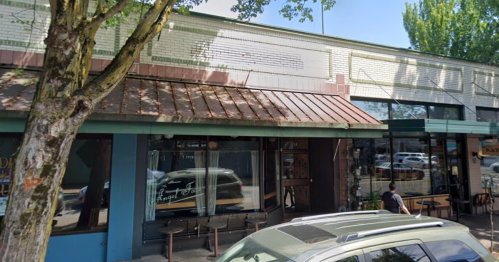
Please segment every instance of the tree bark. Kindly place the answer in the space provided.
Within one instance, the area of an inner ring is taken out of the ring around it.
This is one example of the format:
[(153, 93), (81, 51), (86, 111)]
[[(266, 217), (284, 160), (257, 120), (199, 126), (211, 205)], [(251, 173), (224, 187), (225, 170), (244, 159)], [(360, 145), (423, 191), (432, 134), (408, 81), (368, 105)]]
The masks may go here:
[(51, 230), (51, 224), (56, 208), (55, 204), (65, 168), (71, 145), (79, 127), (91, 112), (91, 105), (88, 101), (66, 98), (68, 99), (46, 99), (38, 101), (34, 104), (28, 120), (20, 151), (16, 160), (14, 170), (14, 179), (11, 185), (11, 191), (3, 224), (0, 252), (0, 261), (44, 261), (48, 240)]
[(47, 46), (44, 59), (44, 65), (25, 129), (23, 140), (15, 164), (9, 198), (0, 238), (0, 262), (39, 262), (44, 261), (58, 194), (72, 143), (79, 128), (91, 113), (94, 107), (122, 81), (145, 44), (160, 32), (168, 19), (176, 0), (157, 0), (153, 3), (123, 47), (110, 64), (100, 75), (85, 85), (89, 70), (95, 41), (95, 35), (101, 22), (124, 7), (124, 2), (118, 3), (122, 7), (111, 8), (109, 12), (103, 13), (97, 12), (93, 18), (87, 20), (88, 0), (74, 1), (64, 1), (50, 0), (51, 24), (45, 42)]
[(105, 183), (109, 176), (111, 159), (111, 141), (107, 139), (103, 139), (99, 141), (98, 148), (95, 161), (91, 169), (90, 177), (81, 211), (77, 225), (77, 229), (90, 229), (96, 227), (98, 224), (98, 220), (91, 221), (92, 210), (96, 208), (101, 209), (101, 201), (103, 198)]

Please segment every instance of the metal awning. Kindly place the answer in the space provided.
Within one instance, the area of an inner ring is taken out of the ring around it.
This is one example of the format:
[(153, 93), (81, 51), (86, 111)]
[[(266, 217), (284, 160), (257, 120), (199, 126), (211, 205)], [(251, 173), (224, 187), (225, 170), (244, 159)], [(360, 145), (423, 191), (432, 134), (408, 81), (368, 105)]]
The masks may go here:
[(386, 124), (388, 124), (390, 132), (418, 132), (441, 133), (450, 133), (473, 134), (482, 134), (489, 135), (487, 134), (499, 135), (499, 127), (498, 123), (484, 122), (478, 122), (454, 120), (428, 119), (411, 119), (409, 120), (388, 120), (382, 121)]
[[(134, 78), (128, 77), (94, 109), (90, 122), (106, 120), (106, 123), (95, 124), (101, 127), (126, 122), (141, 123), (142, 127), (148, 123), (151, 130), (160, 124), (187, 131), (188, 129), (199, 128), (204, 133), (203, 126), (225, 126), (236, 127), (267, 128), (265, 132), (269, 132), (284, 136), (283, 132), (291, 131), (268, 131), (273, 128), (295, 128), (319, 133), (311, 136), (323, 136), (338, 135), (346, 137), (356, 137), (360, 135), (370, 137), (381, 137), (381, 132), (386, 131), (388, 127), (358, 108), (342, 97), (337, 95), (248, 88), (191, 83)], [(24, 73), (23, 77), (16, 77), (9, 71), (0, 69), (0, 117), (26, 116), (31, 104), (35, 89), (36, 72)], [(353, 134), (357, 130), (362, 132)], [(319, 131), (314, 129), (327, 129)], [(298, 133), (294, 129), (293, 134)], [(131, 127), (130, 123), (125, 126)]]

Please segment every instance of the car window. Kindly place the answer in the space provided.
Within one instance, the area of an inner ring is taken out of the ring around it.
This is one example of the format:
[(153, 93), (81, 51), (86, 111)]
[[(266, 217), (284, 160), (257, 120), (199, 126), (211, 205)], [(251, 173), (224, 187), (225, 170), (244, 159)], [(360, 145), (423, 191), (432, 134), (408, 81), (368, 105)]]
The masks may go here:
[(464, 261), (473, 262), (480, 262), (484, 261), (477, 253), (468, 246), (462, 242), (458, 240), (449, 240), (445, 241), (431, 242), (424, 243), (430, 251), (439, 262), (466, 262)]
[(334, 260), (334, 261), (339, 262), (358, 262), (359, 260), (358, 256), (352, 256), (350, 257), (338, 260)]
[(372, 250), (369, 254), (371, 258), (372, 262), (431, 262), (427, 255), (419, 245), (414, 244), (412, 245), (406, 245), (402, 246), (394, 247), (373, 251)]

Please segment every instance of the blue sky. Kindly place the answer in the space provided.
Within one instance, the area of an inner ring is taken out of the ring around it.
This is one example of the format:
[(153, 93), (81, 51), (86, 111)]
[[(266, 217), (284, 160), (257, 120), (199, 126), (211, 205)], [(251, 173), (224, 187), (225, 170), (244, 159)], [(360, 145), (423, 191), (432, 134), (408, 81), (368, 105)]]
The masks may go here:
[[(403, 27), (402, 13), (405, 9), (405, 2), (414, 3), (418, 0), (337, 0), (335, 7), (324, 14), (325, 30), (326, 35), (404, 48), (408, 48), (410, 45), (407, 35)], [(300, 23), (297, 18), (291, 21), (282, 17), (278, 12), (284, 2), (283, 0), (276, 0), (266, 7), (264, 13), (255, 19), (250, 20), (253, 22), (317, 33), (321, 33), (322, 29), (321, 23), (320, 4), (316, 2), (314, 10), (314, 22), (308, 22)], [(230, 0), (209, 0), (208, 3), (204, 3), (194, 9), (194, 11), (212, 14), (227, 17), (236, 18), (237, 14), (230, 12), (230, 7), (238, 1)]]

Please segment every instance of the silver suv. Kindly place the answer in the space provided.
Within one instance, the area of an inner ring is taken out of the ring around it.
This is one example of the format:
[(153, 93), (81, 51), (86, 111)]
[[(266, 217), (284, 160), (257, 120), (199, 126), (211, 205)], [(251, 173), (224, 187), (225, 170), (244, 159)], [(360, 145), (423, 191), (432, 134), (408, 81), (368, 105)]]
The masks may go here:
[(496, 261), (483, 245), (469, 233), (468, 228), (454, 222), (428, 217), (393, 214), (386, 211), (358, 211), (314, 216), (295, 219), (290, 222), (264, 229), (250, 235), (234, 245), (215, 261), (220, 262), (234, 262), (238, 261), (265, 262), (273, 261), (280, 262), (324, 261), (333, 262), (390, 262), (394, 261), (407, 262), (468, 262)]

